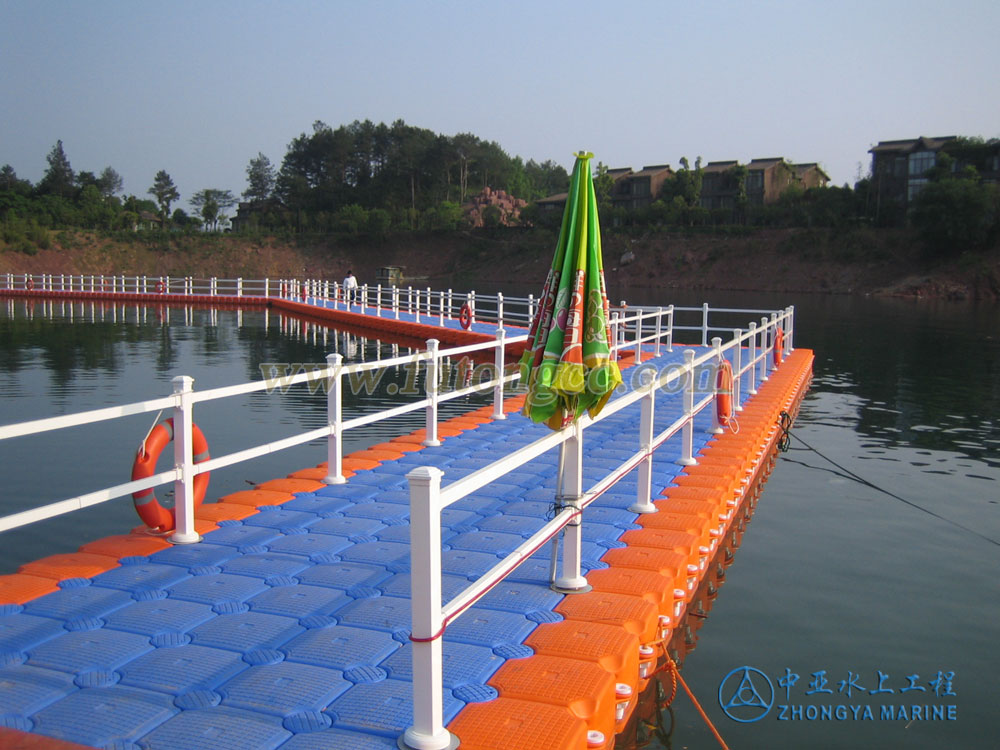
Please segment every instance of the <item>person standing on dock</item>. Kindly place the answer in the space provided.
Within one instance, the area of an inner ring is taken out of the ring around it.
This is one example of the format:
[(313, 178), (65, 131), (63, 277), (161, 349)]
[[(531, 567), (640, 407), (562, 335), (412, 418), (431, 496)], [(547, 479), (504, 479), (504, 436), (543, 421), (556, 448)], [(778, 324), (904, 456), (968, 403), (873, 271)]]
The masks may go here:
[(348, 270), (347, 274), (343, 282), (343, 286), (345, 303), (349, 305), (356, 301), (358, 285), (356, 278), (353, 274), (352, 270)]

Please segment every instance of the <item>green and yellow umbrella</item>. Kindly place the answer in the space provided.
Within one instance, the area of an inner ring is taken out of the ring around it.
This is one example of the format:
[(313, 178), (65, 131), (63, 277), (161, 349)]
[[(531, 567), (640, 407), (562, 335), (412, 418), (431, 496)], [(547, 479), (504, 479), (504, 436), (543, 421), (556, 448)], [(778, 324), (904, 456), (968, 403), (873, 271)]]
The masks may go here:
[(594, 154), (579, 152), (576, 159), (555, 254), (529, 334), (529, 345), (520, 362), (522, 382), (528, 387), (524, 413), (536, 422), (544, 422), (553, 429), (560, 429), (578, 418), (586, 411), (593, 417), (599, 413), (616, 387), (622, 382), (618, 366), (610, 357), (609, 309), (604, 275), (596, 197), (589, 165)]

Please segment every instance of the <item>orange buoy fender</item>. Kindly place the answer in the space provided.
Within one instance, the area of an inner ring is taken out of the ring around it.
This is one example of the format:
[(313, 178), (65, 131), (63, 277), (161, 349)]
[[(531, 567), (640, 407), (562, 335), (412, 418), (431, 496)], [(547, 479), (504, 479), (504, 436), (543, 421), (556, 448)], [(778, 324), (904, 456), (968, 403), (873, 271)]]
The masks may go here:
[(733, 371), (729, 360), (723, 359), (721, 363), (717, 368), (716, 383), (716, 411), (718, 423), (724, 427), (728, 426), (733, 417)]
[(780, 365), (783, 359), (783, 329), (779, 327), (775, 329), (775, 335), (773, 353), (773, 361), (775, 366)]
[[(133, 481), (148, 478), (156, 472), (157, 461), (163, 450), (173, 439), (173, 422), (172, 417), (157, 425), (152, 430), (137, 454), (133, 464), (131, 477)], [(133, 493), (133, 499), (138, 516), (149, 528), (162, 532), (169, 532), (176, 527), (175, 508), (166, 508), (159, 503), (152, 488)], [(194, 464), (210, 459), (207, 442), (203, 433), (197, 425), (192, 424), (192, 444)], [(196, 508), (201, 505), (204, 499), (209, 481), (209, 472), (196, 475), (194, 482), (194, 504)]]
[(472, 322), (472, 312), (468, 303), (464, 303), (460, 309), (459, 322), (463, 329), (469, 329)]

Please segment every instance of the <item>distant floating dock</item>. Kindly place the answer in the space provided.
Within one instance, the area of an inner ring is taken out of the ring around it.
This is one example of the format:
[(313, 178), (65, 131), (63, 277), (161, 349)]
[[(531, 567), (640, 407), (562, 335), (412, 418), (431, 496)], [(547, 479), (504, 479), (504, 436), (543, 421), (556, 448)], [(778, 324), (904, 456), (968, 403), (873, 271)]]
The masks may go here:
[[(87, 543), (78, 553), (41, 558), (0, 579), (0, 746), (15, 748), (272, 749), (395, 748), (401, 736), (413, 747), (506, 750), (609, 748), (632, 715), (643, 687), (668, 658), (666, 645), (706, 575), (713, 555), (730, 544), (746, 504), (757, 498), (774, 464), (779, 443), (809, 385), (813, 355), (791, 346), (791, 311), (776, 311), (754, 326), (710, 342), (707, 306), (699, 345), (673, 343), (673, 308), (623, 311), (618, 321), (626, 390), (614, 397), (600, 417), (563, 436), (518, 414), (524, 400), (498, 377), (496, 403), (341, 457), (331, 434), (329, 460), (199, 506), (192, 523), (201, 543), (179, 544), (136, 530)], [(517, 351), (517, 327), (504, 321), (502, 301), (490, 303), (496, 315), (463, 328), (443, 292), (416, 313), (371, 292), (353, 310), (298, 282), (269, 282), (270, 296), (251, 302), (328, 324), (353, 326), (455, 347), (485, 346), (485, 361), (510, 362)], [(720, 428), (713, 395), (715, 364), (722, 357), (734, 364), (738, 431)], [(116, 288), (68, 293), (134, 304), (162, 301), (165, 294)], [(245, 294), (184, 294), (169, 303), (247, 304)], [(13, 284), (0, 297), (29, 299), (43, 292)], [(569, 482), (557, 487), (561, 449)], [(552, 537), (563, 537), (562, 554), (553, 561)], [(63, 299), (67, 290), (45, 289), (45, 299)], [(442, 665), (436, 676), (415, 665)], [(436, 367), (434, 355), (423, 353), (425, 367)]]

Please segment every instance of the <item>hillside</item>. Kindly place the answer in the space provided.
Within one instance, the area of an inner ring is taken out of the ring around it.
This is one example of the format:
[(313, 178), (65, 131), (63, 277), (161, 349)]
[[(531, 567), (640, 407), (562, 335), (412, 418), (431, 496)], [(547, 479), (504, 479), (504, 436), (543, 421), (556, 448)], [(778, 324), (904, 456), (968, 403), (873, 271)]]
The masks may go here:
[[(310, 244), (222, 235), (154, 236), (112, 239), (85, 232), (64, 232), (54, 235), (49, 247), (32, 255), (0, 248), (0, 273), (133, 274), (234, 278), (316, 277), (340, 280), (350, 267), (362, 282), (372, 282), (380, 265), (404, 266), (407, 278), (417, 283), (458, 288), (542, 283), (551, 260), (556, 237), (542, 230), (491, 235), (480, 233), (393, 237), (383, 240), (324, 240)], [(636, 237), (605, 233), (603, 254), (610, 286), (891, 295), (963, 299), (1000, 300), (1000, 253), (966, 254), (945, 263), (932, 263), (923, 257), (912, 235), (902, 230), (824, 230), (784, 229), (753, 231), (736, 235), (659, 233)]]

